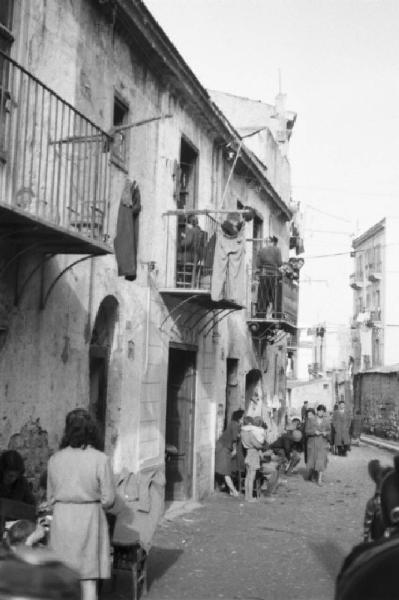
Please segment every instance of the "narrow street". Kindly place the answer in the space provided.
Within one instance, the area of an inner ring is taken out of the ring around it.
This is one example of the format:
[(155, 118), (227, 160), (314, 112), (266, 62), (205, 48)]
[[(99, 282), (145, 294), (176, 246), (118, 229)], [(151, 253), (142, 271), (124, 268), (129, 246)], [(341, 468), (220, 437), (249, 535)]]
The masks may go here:
[(248, 504), (219, 493), (204, 502), (202, 508), (182, 514), (171, 521), (164, 519), (157, 532), (149, 561), (149, 589), (148, 600), (231, 598), (248, 598), (269, 600), (328, 600), (333, 598), (335, 577), (343, 559), (353, 545), (361, 541), (363, 512), (366, 500), (373, 493), (373, 485), (367, 474), (367, 462), (376, 457), (384, 464), (392, 464), (392, 453), (373, 447), (364, 445), (352, 449), (347, 458), (331, 456), (324, 486), (319, 487), (304, 480), (302, 462), (298, 474), (291, 477), (286, 485), (281, 485), (275, 502), (271, 504)]

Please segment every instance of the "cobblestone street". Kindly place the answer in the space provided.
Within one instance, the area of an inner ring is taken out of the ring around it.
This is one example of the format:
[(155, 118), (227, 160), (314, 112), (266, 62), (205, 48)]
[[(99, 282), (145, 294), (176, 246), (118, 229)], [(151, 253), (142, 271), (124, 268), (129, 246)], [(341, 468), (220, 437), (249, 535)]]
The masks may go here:
[(384, 450), (363, 445), (352, 449), (347, 458), (331, 456), (324, 486), (320, 487), (303, 479), (303, 468), (289, 479), (287, 485), (281, 485), (275, 502), (271, 504), (248, 504), (220, 493), (206, 500), (200, 509), (182, 514), (172, 520), (165, 519), (157, 531), (149, 562), (149, 600), (176, 599), (241, 598), (294, 600), (327, 600), (333, 598), (335, 577), (343, 559), (353, 545), (361, 540), (363, 512), (366, 499), (373, 493), (373, 486), (367, 474), (367, 461), (376, 457), (384, 464), (392, 464), (392, 454)]

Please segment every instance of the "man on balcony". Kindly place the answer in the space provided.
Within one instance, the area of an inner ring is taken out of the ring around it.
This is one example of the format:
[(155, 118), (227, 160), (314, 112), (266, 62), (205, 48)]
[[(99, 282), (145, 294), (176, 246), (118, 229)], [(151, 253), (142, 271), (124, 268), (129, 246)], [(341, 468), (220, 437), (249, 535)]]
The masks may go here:
[(272, 314), (279, 311), (278, 306), (281, 302), (281, 293), (279, 293), (281, 281), (280, 270), (282, 263), (282, 257), (280, 248), (278, 246), (278, 238), (272, 235), (266, 242), (265, 246), (261, 248), (256, 257), (256, 263), (259, 279), (257, 306), (257, 316), (263, 317), (272, 316)]

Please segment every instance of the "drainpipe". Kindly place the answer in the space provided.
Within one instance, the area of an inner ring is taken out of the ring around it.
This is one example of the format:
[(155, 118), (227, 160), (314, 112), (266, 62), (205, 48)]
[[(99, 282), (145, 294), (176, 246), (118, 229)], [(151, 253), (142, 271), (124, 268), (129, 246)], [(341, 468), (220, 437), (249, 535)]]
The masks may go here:
[(155, 268), (155, 262), (150, 260), (147, 264), (147, 292), (146, 315), (146, 331), (145, 350), (144, 375), (148, 374), (147, 373), (149, 361), (149, 336), (150, 324), (151, 302), (151, 283), (152, 285), (151, 277), (151, 273)]

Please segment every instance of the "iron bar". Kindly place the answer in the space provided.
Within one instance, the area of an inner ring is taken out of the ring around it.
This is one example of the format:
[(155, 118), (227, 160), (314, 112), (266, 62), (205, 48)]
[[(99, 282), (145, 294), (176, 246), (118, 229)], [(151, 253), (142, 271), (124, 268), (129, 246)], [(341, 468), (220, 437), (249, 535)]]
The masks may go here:
[(23, 294), (23, 293), (29, 282), (37, 271), (47, 262), (53, 258), (55, 254), (49, 254), (44, 256), (40, 262), (34, 267), (26, 278), (19, 290), (17, 286), (14, 301), (14, 306), (18, 306)]
[(236, 310), (234, 307), (233, 309), (225, 310), (222, 311), (222, 314), (219, 314), (215, 320), (212, 324), (203, 335), (206, 337), (208, 336), (210, 332), (214, 329), (214, 327), (231, 314)]
[(40, 308), (43, 309), (45, 308), (47, 301), (52, 291), (57, 283), (62, 277), (66, 272), (78, 264), (84, 261), (95, 257), (95, 255), (87, 255), (89, 256), (84, 256), (76, 260), (61, 271), (53, 281), (50, 285), (46, 293), (42, 299), (41, 298), (41, 303)]

